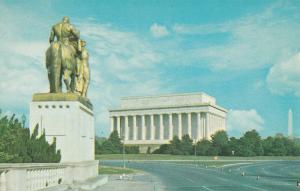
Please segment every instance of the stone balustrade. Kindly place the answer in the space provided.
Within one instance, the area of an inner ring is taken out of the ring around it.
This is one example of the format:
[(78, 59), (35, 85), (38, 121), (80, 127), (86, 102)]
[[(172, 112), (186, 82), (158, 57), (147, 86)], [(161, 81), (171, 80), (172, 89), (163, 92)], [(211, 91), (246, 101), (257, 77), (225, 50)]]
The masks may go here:
[(0, 191), (34, 191), (39, 190), (50, 187), (56, 186), (60, 184), (71, 184), (77, 181), (83, 181), (89, 178), (97, 176), (98, 172), (96, 166), (98, 166), (98, 161), (84, 161), (86, 162), (70, 163), (15, 163), (17, 164), (6, 163), (0, 164)]

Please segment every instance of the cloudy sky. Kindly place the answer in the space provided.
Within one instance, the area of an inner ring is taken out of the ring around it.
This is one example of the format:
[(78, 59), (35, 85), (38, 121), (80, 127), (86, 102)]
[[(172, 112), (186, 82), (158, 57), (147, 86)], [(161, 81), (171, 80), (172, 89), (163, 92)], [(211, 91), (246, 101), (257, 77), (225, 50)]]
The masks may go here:
[(108, 108), (117, 106), (121, 97), (128, 96), (192, 92), (205, 92), (217, 98), (218, 104), (228, 109), (228, 131), (230, 136), (240, 136), (245, 130), (256, 129), (264, 136), (287, 132), (287, 114), (290, 107), (294, 112), (294, 134), (300, 136), (300, 69), (300, 1), (259, 1), (247, 0), (221, 1), (209, 0), (205, 1), (153, 0), (142, 1), (138, 0), (68, 1), (9, 1), (1, 0), (0, 5), (0, 72), (0, 107), (3, 113), (14, 113), (28, 116), (29, 103), (33, 93), (49, 91), (45, 65), (45, 51), (48, 46), (48, 39), (51, 26), (59, 21), (66, 15), (70, 17), (72, 23), (81, 31), (81, 37), (87, 41), (87, 47), (90, 53), (91, 77), (89, 97), (94, 105), (97, 134), (103, 136), (108, 134)]

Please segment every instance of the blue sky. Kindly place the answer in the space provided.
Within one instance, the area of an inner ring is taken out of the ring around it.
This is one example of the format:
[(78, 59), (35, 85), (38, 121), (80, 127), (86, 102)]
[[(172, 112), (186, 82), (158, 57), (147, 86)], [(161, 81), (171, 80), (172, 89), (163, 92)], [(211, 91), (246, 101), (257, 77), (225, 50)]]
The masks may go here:
[(287, 132), (287, 114), (290, 107), (294, 112), (294, 134), (300, 136), (300, 106), (300, 1), (213, 1), (170, 1), (138, 1), (105, 0), (101, 1), (0, 1), (0, 57), (1, 74), (0, 79), (0, 107), (4, 113), (28, 114), (28, 107), (33, 93), (49, 91), (44, 60), (44, 53), (48, 46), (48, 39), (50, 27), (66, 15), (70, 17), (72, 23), (81, 31), (81, 37), (87, 41), (87, 47), (90, 53), (90, 61), (92, 73), (89, 95), (95, 107), (96, 133), (100, 135), (108, 135), (108, 108), (117, 106), (121, 97), (128, 96), (191, 92), (205, 92), (215, 97), (218, 104), (228, 109), (228, 131), (230, 136), (239, 136), (247, 130), (256, 129), (264, 136)]

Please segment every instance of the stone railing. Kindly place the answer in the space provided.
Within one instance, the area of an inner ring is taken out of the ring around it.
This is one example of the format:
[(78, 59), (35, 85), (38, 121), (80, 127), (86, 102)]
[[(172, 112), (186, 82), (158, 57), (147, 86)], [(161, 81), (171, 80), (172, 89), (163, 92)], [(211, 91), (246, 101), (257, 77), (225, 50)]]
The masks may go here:
[(50, 187), (56, 186), (60, 184), (71, 184), (75, 182), (79, 182), (94, 177), (98, 175), (98, 161), (84, 161), (86, 162), (70, 163), (25, 163), (9, 164), (5, 163), (0, 165), (0, 191), (34, 191), (39, 190)]

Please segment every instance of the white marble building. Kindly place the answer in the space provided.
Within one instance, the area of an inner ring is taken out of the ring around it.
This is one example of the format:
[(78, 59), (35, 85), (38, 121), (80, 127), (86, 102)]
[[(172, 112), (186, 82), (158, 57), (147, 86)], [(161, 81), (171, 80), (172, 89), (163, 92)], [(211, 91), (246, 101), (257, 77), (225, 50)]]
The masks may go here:
[(121, 99), (121, 107), (109, 110), (111, 131), (117, 130), (119, 133), (125, 140), (125, 145), (136, 145), (140, 146), (140, 151), (144, 153), (149, 146), (152, 150), (162, 144), (168, 143), (176, 134), (179, 138), (188, 133), (193, 140), (210, 139), (211, 135), (220, 130), (226, 130), (226, 110), (216, 104), (216, 99), (204, 93), (186, 93), (184, 94), (177, 94), (141, 97), (129, 97)]

